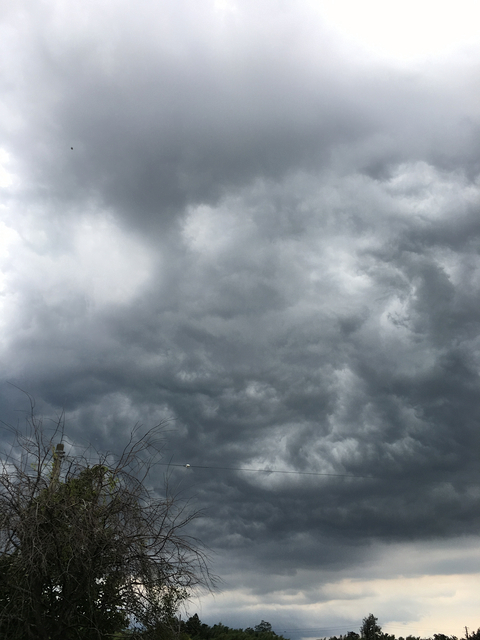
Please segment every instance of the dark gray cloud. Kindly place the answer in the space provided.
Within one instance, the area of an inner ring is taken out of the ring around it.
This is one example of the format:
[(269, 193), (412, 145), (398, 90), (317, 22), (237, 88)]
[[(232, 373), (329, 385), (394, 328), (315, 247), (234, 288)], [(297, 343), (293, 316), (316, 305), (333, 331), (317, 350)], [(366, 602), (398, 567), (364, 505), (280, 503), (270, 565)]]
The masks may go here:
[[(349, 57), (326, 28), (308, 20), (308, 10), (285, 2), (277, 12), (266, 1), (232, 12), (220, 6), (201, 11), (190, 3), (147, 5), (136, 14), (121, 2), (114, 17), (107, 5), (68, 12), (53, 2), (5, 14), (3, 26), (5, 117), (1, 126), (6, 170), (14, 177), (2, 183), (5, 257), (2, 261), (2, 420), (14, 424), (26, 400), (9, 381), (32, 394), (45, 416), (65, 410), (70, 439), (113, 448), (136, 422), (149, 426), (168, 419), (165, 462), (192, 465), (190, 469), (172, 466), (171, 475), (206, 513), (195, 531), (217, 553), (216, 570), (269, 606), (279, 592), (304, 593), (305, 602), (328, 602), (331, 592), (319, 593), (317, 584), (358, 576), (383, 545), (437, 545), (478, 533), (479, 367), (479, 123), (473, 88), (475, 70), (436, 63), (410, 71)], [(478, 571), (478, 561), (449, 555), (420, 566), (425, 574)], [(402, 574), (402, 564), (394, 561), (386, 570), (390, 578)], [(302, 617), (292, 601), (289, 616)]]

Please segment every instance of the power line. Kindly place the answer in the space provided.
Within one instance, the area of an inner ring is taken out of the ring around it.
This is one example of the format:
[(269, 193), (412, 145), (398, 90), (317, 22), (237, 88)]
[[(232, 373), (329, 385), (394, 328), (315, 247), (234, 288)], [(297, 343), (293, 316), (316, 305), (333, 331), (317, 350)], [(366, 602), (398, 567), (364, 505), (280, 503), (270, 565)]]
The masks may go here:
[(374, 479), (370, 476), (351, 474), (341, 474), (331, 473), (313, 472), (291, 471), (285, 470), (267, 469), (245, 468), (224, 467), (216, 466), (207, 466), (184, 464), (165, 463), (165, 466), (174, 467), (179, 467), (195, 469), (202, 469), (225, 470), (251, 472), (261, 472), (267, 474), (287, 474), (292, 475), (315, 476), (340, 477)]
[(313, 631), (324, 631), (333, 630), (350, 629), (350, 625), (343, 625), (339, 626), (325, 626), (321, 627), (301, 628), (292, 628), (282, 629), (283, 633), (284, 632)]
[[(320, 627), (300, 628), (281, 628), (282, 632), (295, 632), (304, 631), (313, 632), (348, 629), (351, 630), (352, 625), (345, 624), (338, 626), (324, 626)], [(411, 623), (405, 623), (411, 626), (405, 626), (401, 624), (391, 625), (387, 623), (383, 626), (388, 626), (389, 629), (400, 629), (406, 631), (430, 631), (434, 628), (418, 628), (411, 625)]]
[[(329, 477), (355, 478), (375, 480), (375, 476), (371, 476), (356, 474), (347, 474), (316, 472), (308, 472), (258, 468), (243, 468), (218, 466), (196, 465), (190, 464), (158, 463), (162, 466), (173, 467), (178, 467), (190, 469), (217, 470), (237, 471), (263, 473), (268, 475), (273, 474), (295, 475), (306, 476)], [(472, 485), (477, 486), (478, 482), (465, 482), (464, 485)], [(437, 484), (446, 481), (444, 480), (434, 480), (433, 482)]]
[[(286, 629), (277, 627), (280, 634), (289, 633), (294, 633), (311, 634), (310, 637), (317, 636), (322, 636), (316, 639), (319, 640), (330, 640), (332, 632), (336, 632), (348, 630), (347, 633), (352, 631), (352, 626), (344, 625), (340, 626), (330, 626), (307, 628), (290, 628)], [(400, 625), (392, 625), (388, 624), (384, 625), (390, 630), (387, 634), (392, 631), (403, 632), (403, 634), (418, 637), (420, 633), (433, 635), (437, 631), (439, 630), (432, 627), (428, 628), (420, 628), (412, 626), (410, 622), (410, 626)], [(396, 639), (400, 640), (400, 636)], [(346, 635), (341, 633), (340, 633), (340, 635)]]

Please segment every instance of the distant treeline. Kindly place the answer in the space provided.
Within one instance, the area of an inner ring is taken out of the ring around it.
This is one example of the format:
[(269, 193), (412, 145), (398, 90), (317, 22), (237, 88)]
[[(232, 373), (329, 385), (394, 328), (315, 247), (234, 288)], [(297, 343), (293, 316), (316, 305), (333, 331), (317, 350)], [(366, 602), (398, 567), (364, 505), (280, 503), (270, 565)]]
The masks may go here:
[[(382, 633), (376, 638), (379, 640), (460, 640), (456, 635), (447, 635), (439, 633), (435, 633), (431, 636), (425, 637), (411, 635), (405, 636), (395, 636), (395, 634)], [(344, 635), (332, 636), (317, 639), (320, 640), (363, 640), (362, 636), (355, 632), (351, 631)], [(475, 632), (467, 632), (462, 638), (462, 640), (466, 639), (471, 640), (480, 640), (480, 628)]]
[[(195, 614), (185, 621), (174, 617), (167, 620), (155, 630), (143, 632), (139, 628), (115, 635), (116, 639), (168, 640), (288, 640), (283, 636), (275, 633), (270, 623), (262, 620), (258, 625), (244, 629), (233, 629), (221, 623), (210, 626), (200, 621), (199, 615)], [(440, 633), (436, 633), (428, 638), (410, 635), (405, 637), (384, 633), (379, 625), (376, 617), (371, 614), (362, 620), (363, 621), (358, 633), (354, 631), (350, 631), (344, 635), (326, 637), (318, 640), (460, 640), (455, 636), (451, 636)], [(465, 634), (462, 640), (480, 640), (480, 627), (476, 632), (471, 632), (465, 627)]]
[[(344, 635), (332, 636), (320, 640), (460, 640), (455, 636), (451, 636), (440, 633), (436, 633), (432, 636), (428, 638), (423, 638), (419, 636), (409, 635), (405, 637), (401, 636), (397, 637), (393, 634), (384, 633), (378, 624), (378, 620), (373, 614), (369, 614), (363, 621), (358, 633), (351, 631)], [(470, 633), (466, 626), (464, 640), (480, 640), (480, 628), (475, 632)]]
[(273, 632), (271, 624), (262, 620), (259, 624), (252, 628), (240, 629), (234, 629), (220, 623), (210, 626), (201, 622), (198, 615), (195, 614), (185, 621), (174, 617), (166, 618), (157, 628), (143, 631), (141, 627), (137, 627), (118, 633), (114, 636), (115, 640), (241, 640), (287, 640), (286, 638)]
[[(233, 629), (220, 623), (210, 626), (201, 622), (197, 613), (185, 622), (180, 622), (179, 629), (182, 640), (251, 640), (256, 637), (260, 640), (286, 640), (284, 636), (276, 634), (272, 629), (272, 625), (268, 622), (263, 621), (254, 627), (243, 629)], [(384, 633), (378, 623), (378, 619), (372, 613), (363, 620), (358, 633), (352, 630), (344, 635), (326, 637), (321, 640), (460, 640), (455, 636), (451, 636), (440, 633), (435, 633), (429, 639), (411, 635), (397, 637), (392, 634)], [(480, 640), (480, 627), (477, 631), (471, 632), (465, 628), (464, 640)]]
[[(262, 620), (259, 624), (252, 628), (240, 629), (233, 629), (220, 623), (210, 626), (201, 622), (196, 613), (185, 622), (181, 623), (180, 628), (181, 632), (191, 640), (251, 640), (257, 636), (260, 640), (286, 640), (283, 636), (276, 634), (272, 629), (272, 625), (268, 622)], [(187, 640), (186, 637), (181, 640)]]

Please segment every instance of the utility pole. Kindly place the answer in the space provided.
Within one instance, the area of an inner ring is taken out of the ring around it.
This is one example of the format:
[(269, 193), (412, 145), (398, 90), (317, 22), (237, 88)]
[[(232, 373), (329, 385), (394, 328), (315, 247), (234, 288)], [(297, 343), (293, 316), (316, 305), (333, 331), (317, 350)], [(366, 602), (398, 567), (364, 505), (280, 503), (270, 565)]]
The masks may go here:
[(64, 445), (63, 443), (58, 443), (53, 453), (53, 465), (50, 486), (54, 486), (58, 483), (59, 475), (60, 477), (61, 464), (64, 457), (65, 456)]

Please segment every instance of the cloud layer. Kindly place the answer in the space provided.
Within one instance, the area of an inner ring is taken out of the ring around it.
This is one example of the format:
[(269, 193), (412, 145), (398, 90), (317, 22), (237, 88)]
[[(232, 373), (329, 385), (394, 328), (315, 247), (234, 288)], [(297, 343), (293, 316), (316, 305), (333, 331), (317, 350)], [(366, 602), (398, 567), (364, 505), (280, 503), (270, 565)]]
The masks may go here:
[[(0, 35), (2, 53), (1, 186), (1, 418), (11, 424), (24, 399), (8, 382), (28, 391), (47, 415), (65, 409), (70, 437), (113, 448), (137, 421), (150, 426), (170, 419), (165, 460), (191, 468), (171, 467), (172, 479), (181, 483), (207, 513), (196, 532), (217, 553), (215, 569), (226, 578), (225, 608), (255, 597), (259, 620), (269, 612), (282, 622), (328, 614), (321, 603), (351, 598), (343, 585), (385, 579), (400, 588), (406, 557), (423, 548), (432, 562), (421, 563), (416, 576), (463, 575), (480, 570), (473, 543), (442, 560), (436, 549), (478, 536), (480, 225), (478, 70), (473, 52), (405, 67), (375, 58), (340, 39), (310, 3), (172, 3), (165, 1), (132, 8), (127, 2), (65, 5), (55, 2), (12, 5), (3, 11)], [(400, 614), (392, 604), (383, 609), (388, 622), (418, 620), (422, 613), (406, 604)], [(355, 608), (333, 612), (330, 623), (344, 624), (359, 615)], [(396, 549), (403, 560), (385, 561), (384, 548)], [(279, 604), (290, 590), (294, 594), (284, 614)]]

